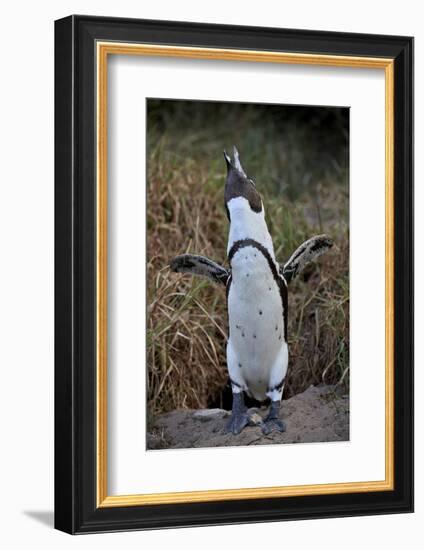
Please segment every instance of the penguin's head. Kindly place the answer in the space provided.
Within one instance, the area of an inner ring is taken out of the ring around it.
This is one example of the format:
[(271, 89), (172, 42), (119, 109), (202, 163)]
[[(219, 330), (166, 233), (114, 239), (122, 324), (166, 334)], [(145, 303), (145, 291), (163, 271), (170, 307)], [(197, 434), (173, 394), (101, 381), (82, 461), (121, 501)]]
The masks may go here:
[(263, 211), (263, 207), (261, 198), (252, 179), (248, 178), (242, 167), (236, 147), (234, 147), (234, 156), (233, 161), (228, 154), (224, 151), (224, 156), (227, 166), (227, 176), (224, 194), (225, 205), (229, 221), (231, 221), (229, 203), (234, 199), (241, 198), (246, 200), (242, 202), (252, 211), (256, 213), (259, 213)]

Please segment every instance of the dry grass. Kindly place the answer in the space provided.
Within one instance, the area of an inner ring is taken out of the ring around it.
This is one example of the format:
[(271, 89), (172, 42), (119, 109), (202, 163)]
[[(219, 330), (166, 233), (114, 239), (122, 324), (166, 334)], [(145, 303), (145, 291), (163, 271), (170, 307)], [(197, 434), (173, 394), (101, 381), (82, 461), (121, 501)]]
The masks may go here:
[[(348, 215), (347, 166), (342, 153), (330, 157), (331, 171), (301, 172), (301, 166), (310, 166), (307, 161), (302, 162), (302, 147), (307, 149), (303, 127), (289, 121), (284, 135), (291, 136), (284, 143), (273, 122), (258, 116), (254, 109), (223, 123), (215, 118), (207, 125), (200, 114), (197, 121), (190, 113), (165, 110), (169, 117), (156, 118), (164, 112), (163, 105), (153, 105), (149, 119), (148, 150), (148, 321), (147, 344), (148, 372), (148, 407), (151, 414), (182, 408), (204, 408), (221, 393), (227, 382), (225, 353), (227, 319), (224, 290), (198, 278), (171, 273), (167, 266), (173, 256), (188, 251), (206, 255), (225, 264), (228, 225), (223, 205), (223, 187), (226, 173), (221, 151), (233, 139), (239, 147), (246, 170), (253, 175), (264, 200), (267, 220), (278, 258), (283, 262), (301, 242), (313, 234), (327, 232), (336, 240), (336, 247), (316, 264), (310, 265), (300, 278), (292, 283), (289, 290), (289, 328), (290, 369), (285, 391), (286, 397), (302, 391), (312, 384), (323, 382), (348, 387), (349, 352)], [(242, 127), (258, 128), (256, 133), (240, 131)]]

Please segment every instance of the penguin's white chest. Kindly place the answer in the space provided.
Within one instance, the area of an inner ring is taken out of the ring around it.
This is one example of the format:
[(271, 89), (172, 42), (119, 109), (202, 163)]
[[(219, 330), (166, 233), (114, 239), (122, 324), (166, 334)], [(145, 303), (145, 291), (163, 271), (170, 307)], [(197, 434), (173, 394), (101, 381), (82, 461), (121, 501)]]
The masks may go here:
[(284, 337), (284, 321), (282, 300), (278, 287), (266, 258), (256, 247), (248, 246), (239, 250), (232, 259), (232, 279), (228, 297), (228, 310), (231, 347), (236, 356), (246, 384), (254, 394), (263, 395), (269, 382), (271, 371), (278, 355), (285, 344)]

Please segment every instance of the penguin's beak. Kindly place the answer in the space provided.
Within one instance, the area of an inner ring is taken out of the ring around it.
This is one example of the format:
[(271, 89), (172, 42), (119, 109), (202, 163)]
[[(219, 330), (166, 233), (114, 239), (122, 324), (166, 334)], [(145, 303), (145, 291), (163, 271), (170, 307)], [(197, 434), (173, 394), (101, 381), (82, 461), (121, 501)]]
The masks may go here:
[(226, 161), (227, 166), (227, 170), (228, 172), (232, 169), (236, 170), (238, 173), (246, 179), (250, 181), (245, 172), (241, 164), (239, 156), (239, 153), (236, 147), (234, 145), (233, 150), (233, 161), (231, 158), (224, 149), (224, 157)]

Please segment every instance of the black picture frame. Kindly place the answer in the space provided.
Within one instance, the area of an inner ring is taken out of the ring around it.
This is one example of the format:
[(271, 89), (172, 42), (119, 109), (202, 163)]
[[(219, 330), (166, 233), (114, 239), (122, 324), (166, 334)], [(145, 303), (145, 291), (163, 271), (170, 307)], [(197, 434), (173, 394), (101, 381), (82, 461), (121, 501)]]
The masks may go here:
[[(409, 512), (413, 511), (413, 39), (409, 37), (234, 26), (82, 16), (73, 15), (55, 22), (55, 527), (71, 534), (137, 529), (208, 525)], [(395, 320), (394, 357), (394, 490), (340, 494), (139, 506), (98, 507), (96, 496), (96, 209), (96, 160), (95, 45), (98, 40), (272, 51), (329, 55), (389, 58), (394, 60), (394, 301)]]

